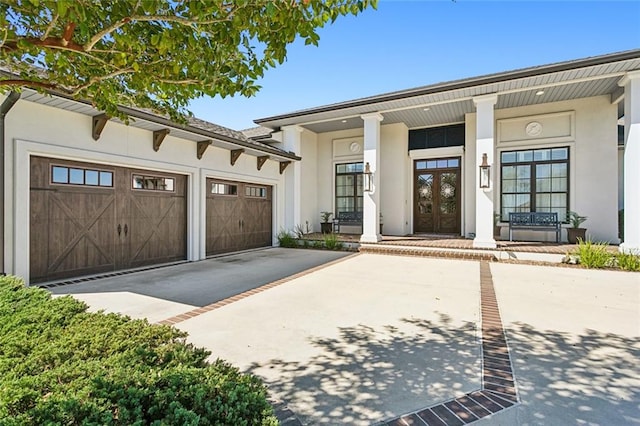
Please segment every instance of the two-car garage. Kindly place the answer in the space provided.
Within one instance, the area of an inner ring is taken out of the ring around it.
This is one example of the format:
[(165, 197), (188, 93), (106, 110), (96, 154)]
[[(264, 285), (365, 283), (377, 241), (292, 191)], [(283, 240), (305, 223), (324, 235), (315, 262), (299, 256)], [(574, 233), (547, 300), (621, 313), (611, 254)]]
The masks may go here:
[[(30, 279), (32, 283), (103, 273), (187, 259), (187, 175), (33, 156), (30, 165)], [(206, 254), (210, 255), (272, 245), (272, 186), (207, 179), (204, 198), (206, 205), (206, 225), (204, 230), (206, 242)]]

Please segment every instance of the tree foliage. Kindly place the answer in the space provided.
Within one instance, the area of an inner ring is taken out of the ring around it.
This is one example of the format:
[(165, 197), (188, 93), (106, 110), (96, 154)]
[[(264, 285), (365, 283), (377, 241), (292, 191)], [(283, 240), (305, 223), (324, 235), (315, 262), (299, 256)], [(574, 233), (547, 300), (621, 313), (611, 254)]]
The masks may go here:
[(375, 7), (378, 0), (177, 0), (1, 0), (0, 10), (0, 64), (14, 73), (0, 76), (0, 91), (23, 87), (59, 91), (77, 99), (90, 99), (96, 107), (113, 116), (121, 116), (117, 108), (118, 104), (152, 109), (178, 119), (183, 115), (190, 100), (202, 96), (254, 95), (260, 87), (255, 83), (267, 69), (275, 67), (286, 59), (288, 45), (300, 37), (307, 44), (318, 45), (318, 29), (344, 15), (357, 14), (370, 6)]

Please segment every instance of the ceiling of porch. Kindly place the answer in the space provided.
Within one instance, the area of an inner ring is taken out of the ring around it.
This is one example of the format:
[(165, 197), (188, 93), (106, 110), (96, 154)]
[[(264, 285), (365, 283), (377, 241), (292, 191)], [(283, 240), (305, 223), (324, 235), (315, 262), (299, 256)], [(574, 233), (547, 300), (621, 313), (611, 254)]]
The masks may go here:
[(289, 125), (298, 125), (317, 133), (358, 128), (364, 126), (360, 114), (379, 112), (384, 116), (383, 124), (404, 123), (410, 128), (417, 128), (463, 122), (465, 114), (475, 112), (473, 97), (488, 94), (499, 94), (496, 109), (503, 109), (605, 95), (610, 95), (612, 102), (618, 102), (619, 116), (623, 115), (623, 102), (619, 102), (623, 93), (618, 84), (626, 72), (640, 69), (640, 50), (544, 66), (439, 84), (308, 109), (278, 116), (255, 120), (259, 125), (275, 129)]

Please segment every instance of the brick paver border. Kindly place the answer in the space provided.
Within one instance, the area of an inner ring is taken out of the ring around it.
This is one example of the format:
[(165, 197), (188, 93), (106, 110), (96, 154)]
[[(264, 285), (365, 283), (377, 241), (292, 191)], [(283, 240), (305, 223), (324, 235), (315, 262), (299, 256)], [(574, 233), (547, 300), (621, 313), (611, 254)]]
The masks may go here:
[(457, 398), (379, 423), (380, 426), (457, 426), (471, 423), (481, 418), (489, 416), (516, 405), (519, 401), (508, 345), (505, 336), (495, 292), (489, 263), (483, 260), (480, 264), (480, 280), (481, 292), (480, 296), (482, 336), (481, 358), (482, 364), (482, 388)]
[[(481, 337), (482, 387), (465, 395), (376, 424), (380, 426), (456, 426), (468, 424), (518, 404), (519, 400), (508, 345), (506, 340), (496, 297), (489, 263), (490, 259), (480, 257), (480, 277)], [(158, 322), (158, 324), (173, 325), (254, 295), (359, 255), (355, 253), (264, 285), (223, 300)], [(301, 426), (302, 424), (295, 414), (281, 401), (271, 400), (276, 416), (282, 426)], [(421, 252), (412, 250), (401, 252), (390, 250), (367, 250), (367, 252), (424, 256)], [(479, 260), (469, 256), (464, 256), (468, 260)]]

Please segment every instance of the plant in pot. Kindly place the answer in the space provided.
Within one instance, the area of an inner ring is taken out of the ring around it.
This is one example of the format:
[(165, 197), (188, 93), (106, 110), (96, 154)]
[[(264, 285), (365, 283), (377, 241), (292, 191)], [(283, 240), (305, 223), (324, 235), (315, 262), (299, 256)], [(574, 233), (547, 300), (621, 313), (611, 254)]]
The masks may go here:
[(321, 223), (321, 231), (323, 234), (327, 234), (332, 233), (333, 229), (333, 224), (334, 223), (330, 222), (333, 212), (323, 211), (321, 213), (322, 222)]
[(578, 213), (570, 210), (567, 214), (567, 219), (571, 226), (572, 227), (567, 228), (567, 238), (569, 243), (573, 244), (577, 243), (579, 239), (585, 241), (586, 232), (586, 228), (581, 228), (580, 225), (586, 221), (588, 217), (579, 215)]

